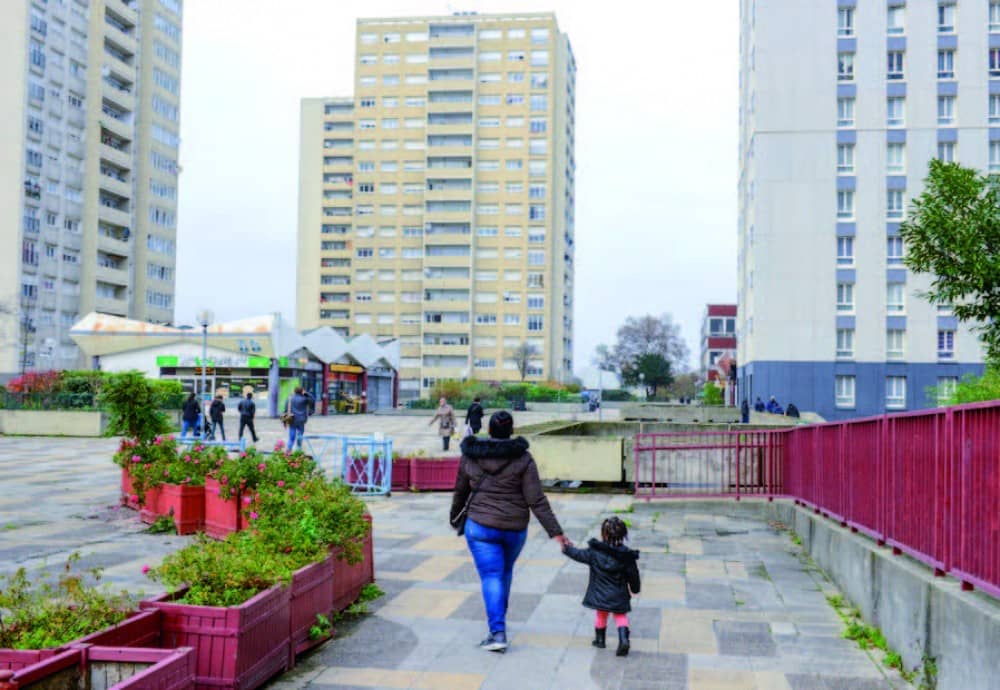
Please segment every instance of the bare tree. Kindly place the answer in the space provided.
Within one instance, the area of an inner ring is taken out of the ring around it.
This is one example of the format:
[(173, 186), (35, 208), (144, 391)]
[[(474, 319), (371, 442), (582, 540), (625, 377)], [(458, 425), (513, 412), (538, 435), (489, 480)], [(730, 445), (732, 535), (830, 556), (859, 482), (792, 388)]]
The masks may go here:
[(618, 329), (616, 343), (611, 349), (606, 345), (598, 346), (595, 357), (595, 364), (602, 369), (623, 373), (635, 367), (635, 363), (644, 355), (659, 355), (669, 363), (673, 372), (682, 373), (686, 371), (689, 352), (688, 348), (680, 333), (680, 326), (674, 322), (671, 314), (665, 314), (660, 317), (649, 315), (638, 317), (628, 317), (623, 325)]
[(526, 342), (524, 341), (511, 350), (511, 357), (515, 362), (522, 382), (525, 380), (529, 366), (534, 359), (538, 356), (539, 352), (537, 347)]

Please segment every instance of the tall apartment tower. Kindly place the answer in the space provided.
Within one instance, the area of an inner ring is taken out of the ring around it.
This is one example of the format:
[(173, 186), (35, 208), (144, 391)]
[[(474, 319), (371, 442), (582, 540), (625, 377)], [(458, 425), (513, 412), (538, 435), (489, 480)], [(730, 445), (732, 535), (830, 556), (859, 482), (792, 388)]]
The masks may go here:
[(902, 263), (906, 250), (898, 233), (911, 199), (921, 193), (929, 162), (934, 157), (1000, 173), (1000, 0), (828, 0), (820, 3), (791, 0), (741, 0), (738, 356), (741, 398), (769, 397), (834, 419), (935, 406), (929, 388), (953, 386), (963, 374), (982, 372), (983, 351), (977, 335), (958, 323), (949, 309), (931, 304), (920, 295), (930, 286), (930, 276), (910, 273)]
[(0, 22), (6, 29), (0, 64), (0, 113), (6, 125), (0, 135), (0, 213), (5, 213), (0, 232), (0, 376), (26, 369), (61, 369), (85, 364), (67, 332), (81, 314), (97, 311), (160, 323), (173, 321), (179, 129), (182, 0), (6, 0), (0, 4)]
[(400, 398), (417, 398), (439, 379), (521, 380), (565, 379), (572, 375), (575, 166), (575, 62), (568, 37), (560, 32), (554, 14), (462, 15), (358, 20), (354, 97), (306, 99), (302, 102), (301, 131), (297, 319), (299, 329), (329, 326), (348, 336), (363, 333), (401, 340)]

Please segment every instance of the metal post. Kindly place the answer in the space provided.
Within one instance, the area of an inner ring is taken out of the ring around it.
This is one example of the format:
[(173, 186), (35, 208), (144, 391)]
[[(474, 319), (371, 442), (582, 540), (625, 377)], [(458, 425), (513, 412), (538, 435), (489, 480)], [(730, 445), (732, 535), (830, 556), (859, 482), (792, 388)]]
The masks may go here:
[(598, 417), (599, 421), (603, 421), (603, 382), (602, 377), (603, 373), (603, 369), (599, 368), (598, 371), (599, 376), (598, 385), (599, 392), (598, 397)]
[(197, 319), (203, 330), (203, 344), (201, 364), (201, 400), (200, 405), (202, 414), (200, 434), (203, 440), (205, 423), (208, 418), (205, 395), (207, 384), (206, 368), (207, 364), (207, 329), (213, 320), (213, 314), (211, 310), (203, 309), (197, 314)]

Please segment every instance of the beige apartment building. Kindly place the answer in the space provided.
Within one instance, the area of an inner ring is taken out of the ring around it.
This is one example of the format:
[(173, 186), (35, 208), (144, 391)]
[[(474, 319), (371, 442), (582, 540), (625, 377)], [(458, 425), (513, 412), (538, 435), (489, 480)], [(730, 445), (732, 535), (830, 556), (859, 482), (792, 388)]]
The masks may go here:
[(0, 22), (7, 38), (0, 50), (0, 116), (5, 125), (0, 135), (0, 214), (0, 363), (0, 377), (26, 369), (59, 369), (86, 365), (68, 333), (81, 314), (97, 311), (157, 323), (173, 322), (174, 302), (181, 52), (182, 0), (4, 0), (0, 5)]
[(572, 374), (575, 171), (575, 62), (570, 44), (552, 13), (488, 15), (461, 13), (451, 16), (358, 20), (356, 42), (354, 97), (303, 99), (301, 111), (300, 191), (298, 247), (297, 324), (302, 331), (327, 325), (346, 335), (368, 333), (380, 340), (398, 338), (401, 346), (400, 399), (424, 396), (437, 379), (475, 379), (493, 381), (568, 379)]

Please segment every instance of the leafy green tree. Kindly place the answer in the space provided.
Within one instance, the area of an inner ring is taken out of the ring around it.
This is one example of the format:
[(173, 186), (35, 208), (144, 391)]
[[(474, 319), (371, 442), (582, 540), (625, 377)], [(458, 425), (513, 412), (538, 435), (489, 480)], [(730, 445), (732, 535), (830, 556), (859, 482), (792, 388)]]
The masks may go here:
[(701, 393), (701, 397), (703, 405), (710, 406), (718, 406), (723, 405), (723, 397), (722, 390), (712, 382), (706, 382)]
[(645, 389), (646, 397), (656, 397), (658, 388), (669, 386), (674, 379), (670, 362), (664, 357), (657, 353), (646, 353), (639, 356), (622, 370), (622, 380), (626, 385), (633, 386), (643, 384)]
[(1000, 363), (1000, 178), (982, 175), (974, 169), (932, 159), (923, 194), (913, 200), (909, 218), (901, 224), (900, 233), (907, 247), (905, 263), (912, 271), (932, 274), (931, 288), (925, 295), (933, 304), (952, 305), (955, 316), (961, 321), (970, 323), (981, 335), (991, 361)]
[(158, 410), (161, 399), (158, 389), (154, 382), (147, 380), (141, 372), (131, 371), (112, 376), (101, 386), (100, 399), (109, 412), (108, 434), (125, 436), (146, 443), (152, 441), (157, 435), (169, 432), (171, 427), (167, 418)]

